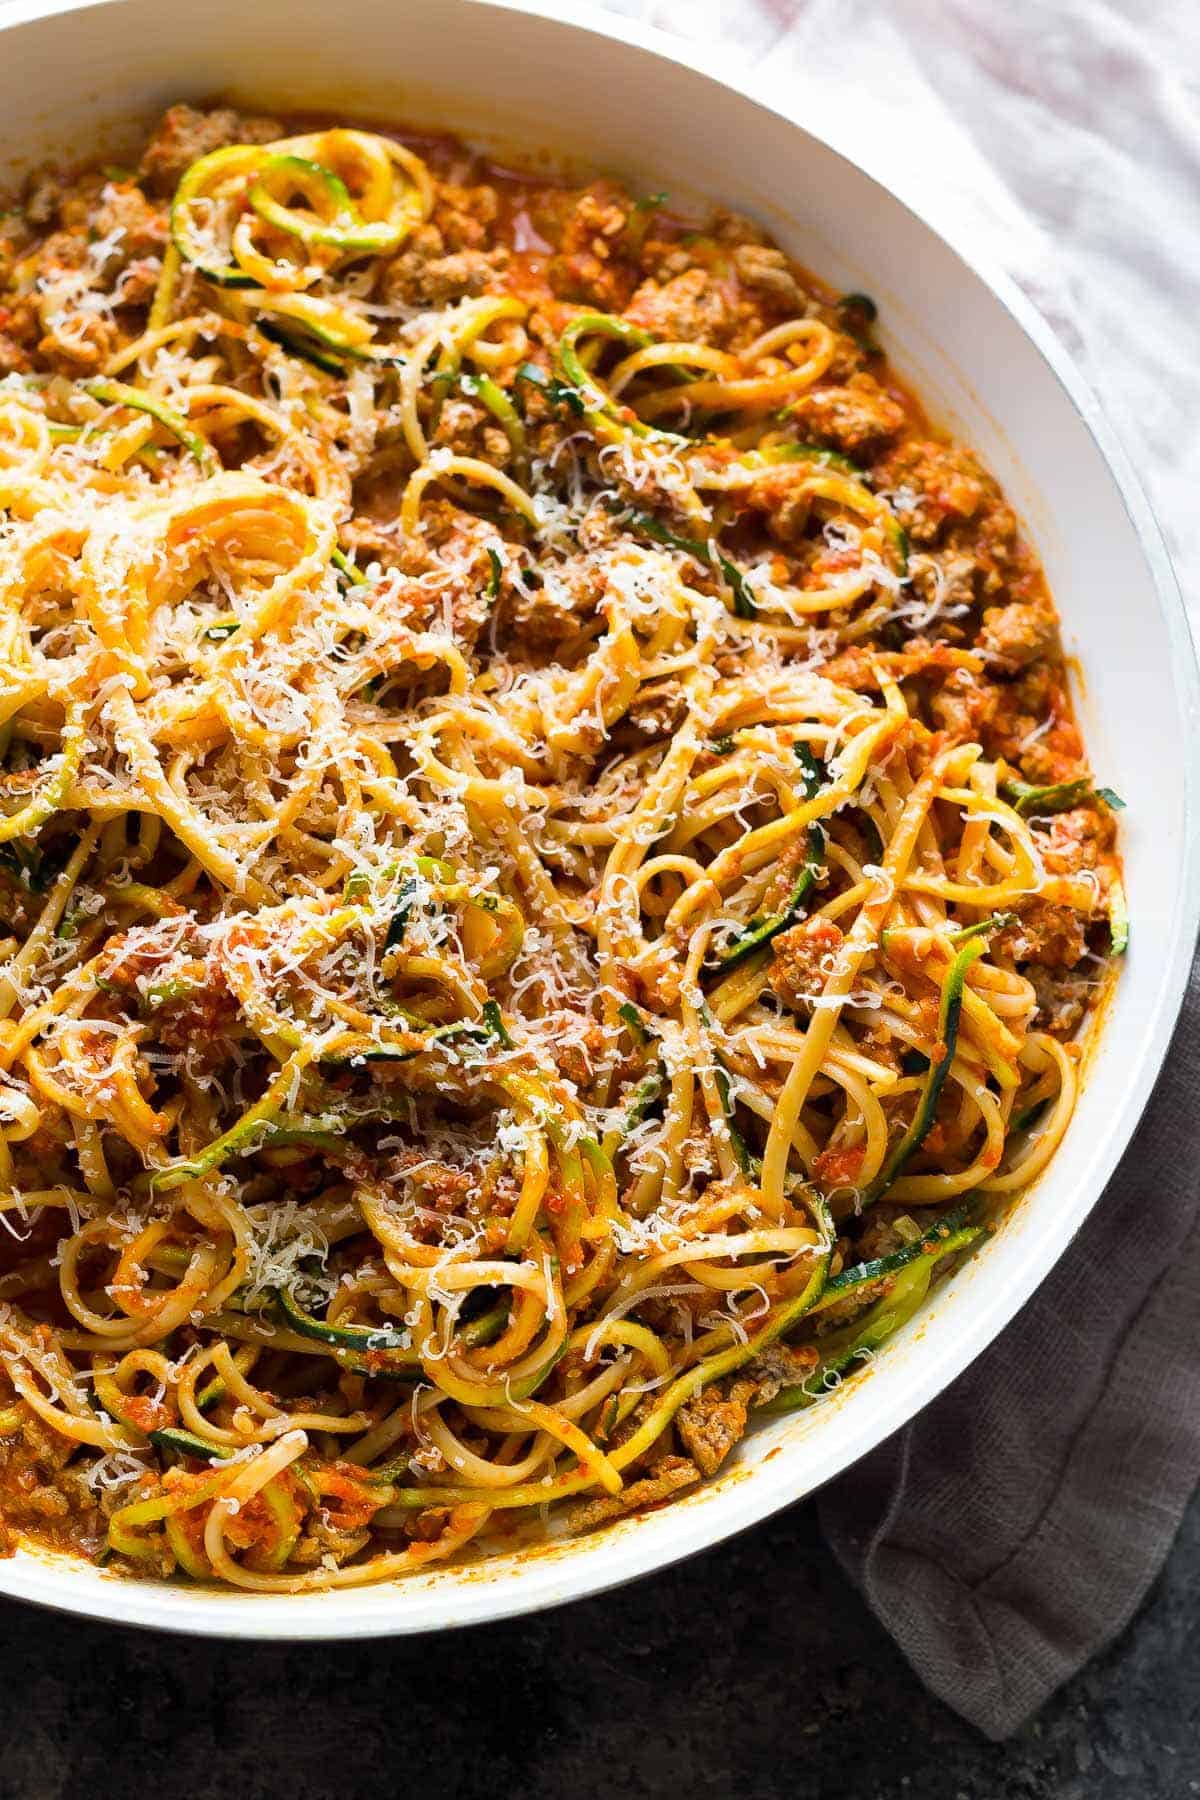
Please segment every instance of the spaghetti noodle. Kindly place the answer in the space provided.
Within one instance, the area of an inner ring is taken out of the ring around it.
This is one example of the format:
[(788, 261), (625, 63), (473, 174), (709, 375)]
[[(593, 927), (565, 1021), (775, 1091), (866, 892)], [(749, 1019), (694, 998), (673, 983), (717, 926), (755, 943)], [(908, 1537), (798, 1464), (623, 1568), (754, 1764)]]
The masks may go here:
[(135, 170), (39, 178), (7, 225), (0, 395), (0, 750), (0, 1219), (0, 1497), (8, 1526), (148, 1575), (180, 1574), (262, 1592), (354, 1585), (425, 1567), (542, 1511), (582, 1529), (714, 1474), (758, 1410), (808, 1405), (878, 1347), (1056, 1151), (1076, 1097), (1078, 1025), (1125, 930), (1109, 793), (1093, 787), (1067, 701), (1053, 605), (998, 489), (967, 453), (933, 434), (874, 344), (870, 302), (830, 296), (741, 219), (689, 222), (603, 182), (581, 190), (478, 167), (458, 145), (172, 109)]

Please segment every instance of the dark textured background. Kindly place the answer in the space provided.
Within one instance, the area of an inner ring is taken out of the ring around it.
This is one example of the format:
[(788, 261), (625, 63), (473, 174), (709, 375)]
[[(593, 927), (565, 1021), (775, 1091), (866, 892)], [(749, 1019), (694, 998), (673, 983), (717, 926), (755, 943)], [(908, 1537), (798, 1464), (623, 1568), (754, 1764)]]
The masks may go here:
[(1123, 1638), (1060, 1694), (1016, 1741), (991, 1746), (925, 1693), (823, 1549), (811, 1506), (799, 1506), (734, 1542), (634, 1587), (549, 1614), (436, 1638), (266, 1647), (175, 1639), (73, 1621), (9, 1602), (0, 1604), (0, 1794), (19, 1800), (92, 1800), (117, 1793), (144, 1800), (352, 1800), (368, 1795), (394, 1800), (728, 1800), (1144, 1800), (1189, 1800), (1200, 1791), (1200, 1501), (1195, 1502), (1163, 1578)]

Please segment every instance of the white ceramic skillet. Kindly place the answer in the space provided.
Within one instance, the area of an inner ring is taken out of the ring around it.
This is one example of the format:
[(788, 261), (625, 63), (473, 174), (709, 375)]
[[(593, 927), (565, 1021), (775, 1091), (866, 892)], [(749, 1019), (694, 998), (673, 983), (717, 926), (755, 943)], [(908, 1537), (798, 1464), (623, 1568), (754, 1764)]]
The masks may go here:
[(137, 1583), (39, 1552), (0, 1561), (0, 1591), (77, 1613), (188, 1632), (296, 1639), (411, 1632), (503, 1617), (599, 1591), (711, 1545), (825, 1483), (893, 1432), (966, 1367), (1022, 1306), (1077, 1232), (1130, 1138), (1167, 1050), (1188, 970), (1200, 906), (1200, 687), (1183, 611), (1159, 535), (1131, 468), (1060, 347), (1007, 278), (983, 274), (865, 172), (676, 43), (562, 0), (515, 9), (504, 0), (220, 0), (179, 7), (151, 0), (13, 0), (0, 7), (0, 181), (49, 155), (116, 154), (171, 100), (223, 96), (261, 108), (332, 109), (367, 120), (437, 124), (504, 151), (523, 144), (685, 195), (706, 195), (755, 214), (801, 261), (838, 286), (870, 291), (881, 303), (886, 346), (938, 418), (974, 444), (1002, 482), (1038, 545), (1083, 678), (1082, 719), (1095, 769), (1121, 793), (1133, 944), (1068, 1136), (1050, 1170), (995, 1238), (868, 1371), (819, 1408), (754, 1430), (728, 1474), (665, 1509), (580, 1540), (387, 1586), (308, 1596), (267, 1597)]

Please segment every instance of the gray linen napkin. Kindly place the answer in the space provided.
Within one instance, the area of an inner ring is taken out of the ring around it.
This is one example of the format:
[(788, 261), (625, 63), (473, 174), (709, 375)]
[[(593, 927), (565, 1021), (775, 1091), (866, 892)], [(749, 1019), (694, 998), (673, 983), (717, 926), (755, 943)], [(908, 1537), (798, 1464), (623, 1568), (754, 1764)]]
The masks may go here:
[(823, 1493), (819, 1512), (831, 1548), (926, 1685), (990, 1737), (1005, 1738), (1128, 1622), (1166, 1557), (1189, 1497), (1200, 1478), (1200, 1009), (1200, 961), (1196, 963), (1169, 1059), (1132, 1145), (1086, 1225), (1037, 1293), (988, 1351), (922, 1414)]

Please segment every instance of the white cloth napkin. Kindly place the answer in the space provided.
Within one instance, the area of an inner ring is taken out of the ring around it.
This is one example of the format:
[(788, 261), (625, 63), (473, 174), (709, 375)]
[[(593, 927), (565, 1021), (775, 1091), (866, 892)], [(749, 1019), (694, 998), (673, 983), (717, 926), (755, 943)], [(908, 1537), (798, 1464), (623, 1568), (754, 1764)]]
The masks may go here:
[[(1167, 1067), (1135, 1142), (1079, 1238), (1016, 1321), (942, 1398), (820, 1496), (821, 1521), (836, 1555), (927, 1685), (993, 1738), (1007, 1735), (1128, 1621), (1163, 1562), (1200, 1471), (1200, 1164), (1200, 964)], [(828, 139), (878, 170), (961, 246), (1005, 263), (1079, 357), (1134, 458), (1164, 526), (1195, 619), (1200, 612), (1200, 95), (1200, 4), (1192, 0), (1029, 0), (1029, 4), (950, 0), (607, 0), (614, 9), (691, 37), (721, 38), (725, 54), (756, 63), (765, 91)]]

